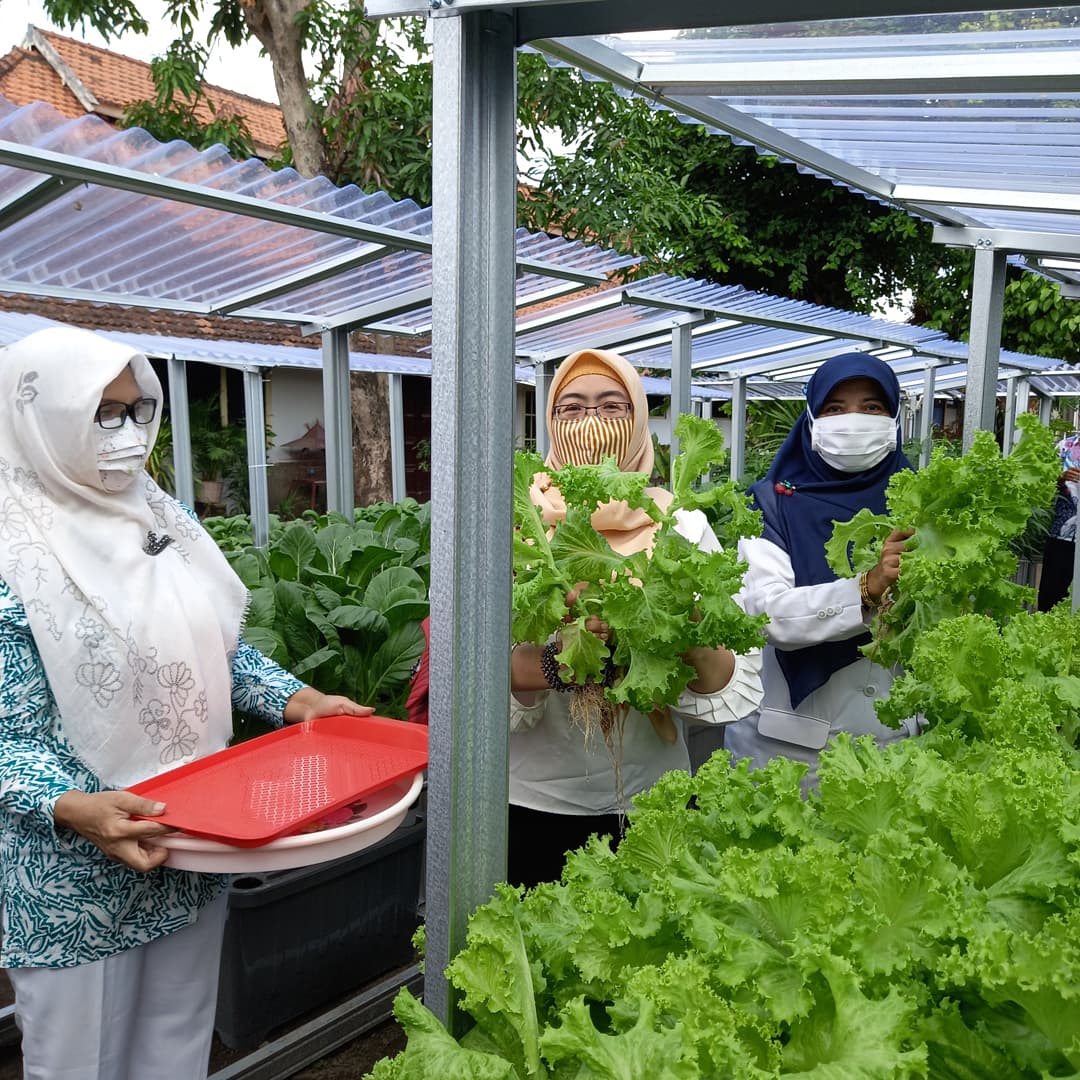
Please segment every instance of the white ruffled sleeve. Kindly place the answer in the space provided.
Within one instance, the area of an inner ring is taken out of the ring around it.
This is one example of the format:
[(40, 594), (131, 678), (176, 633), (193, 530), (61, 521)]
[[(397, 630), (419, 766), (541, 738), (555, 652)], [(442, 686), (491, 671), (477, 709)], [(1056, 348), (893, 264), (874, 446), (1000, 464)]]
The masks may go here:
[(749, 715), (758, 708), (762, 700), (764, 691), (761, 677), (762, 655), (760, 650), (754, 650), (744, 655), (736, 654), (734, 672), (725, 686), (711, 694), (699, 694), (687, 688), (671, 710), (686, 722), (723, 725), (732, 723)]
[[(687, 688), (671, 711), (690, 723), (729, 724), (741, 719), (755, 711), (760, 704), (764, 693), (761, 677), (762, 657), (760, 648), (743, 655), (736, 654), (734, 671), (728, 683), (721, 689), (711, 694), (699, 694)], [(677, 531), (705, 552), (710, 553), (721, 550), (721, 546), (704, 513), (699, 510), (690, 511), (676, 510)], [(743, 607), (741, 591), (735, 598)]]
[(530, 691), (533, 702), (527, 705), (523, 704), (512, 692), (510, 700), (510, 733), (527, 731), (535, 727), (543, 717), (551, 691), (547, 690)]

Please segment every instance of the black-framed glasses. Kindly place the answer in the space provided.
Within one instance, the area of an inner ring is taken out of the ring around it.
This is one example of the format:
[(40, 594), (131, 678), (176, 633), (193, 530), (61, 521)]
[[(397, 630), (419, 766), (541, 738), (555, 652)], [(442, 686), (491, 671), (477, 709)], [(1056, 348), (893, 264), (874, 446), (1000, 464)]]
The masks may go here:
[(553, 414), (558, 420), (570, 421), (582, 419), (590, 413), (594, 413), (603, 420), (615, 420), (624, 419), (632, 415), (632, 404), (624, 401), (609, 401), (596, 405), (587, 406), (577, 403), (571, 403), (553, 406)]
[(146, 425), (152, 422), (156, 414), (157, 400), (149, 397), (143, 397), (130, 404), (117, 401), (108, 401), (101, 404), (95, 414), (95, 421), (105, 430), (121, 428), (129, 416), (135, 424)]

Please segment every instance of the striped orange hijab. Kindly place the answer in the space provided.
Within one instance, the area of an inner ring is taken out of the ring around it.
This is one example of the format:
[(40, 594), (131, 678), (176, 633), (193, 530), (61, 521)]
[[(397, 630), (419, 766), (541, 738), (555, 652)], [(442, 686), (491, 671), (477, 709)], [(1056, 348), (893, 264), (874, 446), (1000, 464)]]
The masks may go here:
[[(582, 350), (567, 357), (555, 372), (548, 397), (546, 421), (550, 433), (552, 425), (553, 408), (571, 377), (582, 374), (581, 368), (609, 375), (624, 387), (632, 405), (632, 429), (626, 449), (619, 461), (621, 471), (651, 473), (653, 465), (653, 448), (648, 423), (648, 402), (639, 374), (633, 366), (618, 354), (604, 350)], [(598, 507), (592, 516), (593, 527), (604, 537), (615, 551), (627, 555), (650, 548), (657, 525), (643, 510), (630, 508), (624, 501), (611, 501)], [(533, 502), (540, 510), (546, 524), (553, 525), (565, 517), (566, 505), (557, 487), (551, 484), (550, 475), (542, 472), (535, 475), (531, 491)], [(647, 488), (647, 494), (664, 509), (670, 504), (671, 494), (662, 488)], [(553, 447), (544, 463), (554, 471), (565, 464)]]

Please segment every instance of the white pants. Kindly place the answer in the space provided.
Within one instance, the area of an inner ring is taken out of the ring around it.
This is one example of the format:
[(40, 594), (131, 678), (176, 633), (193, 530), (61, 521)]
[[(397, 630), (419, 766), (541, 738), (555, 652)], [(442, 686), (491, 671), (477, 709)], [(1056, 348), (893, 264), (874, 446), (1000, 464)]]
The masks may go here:
[(203, 910), (198, 921), (182, 930), (107, 959), (70, 968), (11, 968), (7, 972), (16, 992), (15, 1017), (22, 1034), (23, 1080), (204, 1080), (207, 1076), (228, 893)]

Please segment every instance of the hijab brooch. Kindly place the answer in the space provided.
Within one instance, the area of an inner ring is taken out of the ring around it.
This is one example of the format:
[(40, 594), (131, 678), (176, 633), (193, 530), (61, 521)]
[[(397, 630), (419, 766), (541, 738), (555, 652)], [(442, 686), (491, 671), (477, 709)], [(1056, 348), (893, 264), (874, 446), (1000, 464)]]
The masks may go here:
[(153, 556), (158, 555), (165, 550), (167, 546), (173, 542), (174, 538), (166, 534), (158, 534), (151, 530), (148, 530), (146, 539), (143, 545), (142, 550), (147, 554)]
[(779, 481), (774, 484), (774, 491), (778, 494), (789, 496), (793, 495), (796, 489), (792, 483), (785, 481)]

